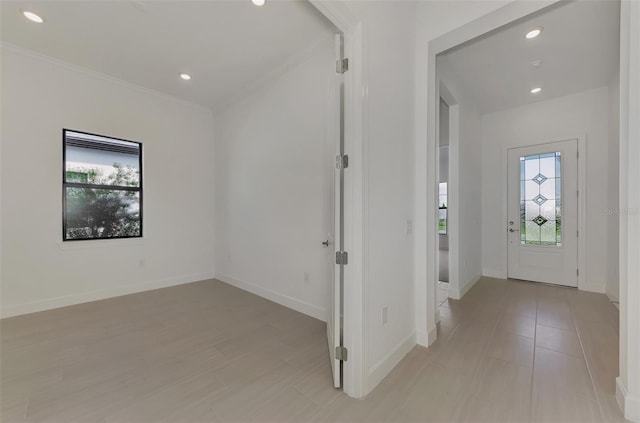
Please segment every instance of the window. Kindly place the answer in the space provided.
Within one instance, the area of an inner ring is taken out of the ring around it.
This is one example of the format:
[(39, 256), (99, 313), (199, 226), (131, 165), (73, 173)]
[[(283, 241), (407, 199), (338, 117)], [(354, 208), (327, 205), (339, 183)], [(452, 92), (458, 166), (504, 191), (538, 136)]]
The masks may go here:
[(439, 234), (446, 235), (447, 233), (447, 182), (440, 182), (439, 185), (439, 213), (438, 228)]
[(63, 134), (63, 241), (79, 240), (142, 237), (142, 145), (140, 143), (64, 129)]
[(561, 200), (561, 152), (552, 152), (550, 153), (520, 157), (520, 217), (521, 245), (531, 245), (562, 246), (562, 232), (561, 217), (562, 213)]

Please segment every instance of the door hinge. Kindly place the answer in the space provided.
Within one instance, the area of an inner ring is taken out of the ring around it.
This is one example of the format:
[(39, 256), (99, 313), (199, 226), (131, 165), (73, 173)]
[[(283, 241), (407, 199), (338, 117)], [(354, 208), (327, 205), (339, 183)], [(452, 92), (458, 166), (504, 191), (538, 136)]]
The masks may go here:
[(342, 346), (337, 346), (335, 350), (335, 358), (338, 360), (343, 361), (347, 361), (348, 355), (348, 351), (346, 347)]
[(579, 269), (577, 269), (577, 273), (576, 273), (578, 277), (579, 275)]
[(349, 70), (349, 62), (348, 58), (343, 58), (345, 59), (337, 60), (336, 63), (336, 72), (340, 74), (342, 74)]
[(336, 251), (336, 264), (348, 265), (348, 253), (344, 251)]
[(347, 155), (339, 155), (337, 156), (336, 157), (336, 168), (339, 169), (344, 169), (348, 168), (349, 164), (349, 156)]

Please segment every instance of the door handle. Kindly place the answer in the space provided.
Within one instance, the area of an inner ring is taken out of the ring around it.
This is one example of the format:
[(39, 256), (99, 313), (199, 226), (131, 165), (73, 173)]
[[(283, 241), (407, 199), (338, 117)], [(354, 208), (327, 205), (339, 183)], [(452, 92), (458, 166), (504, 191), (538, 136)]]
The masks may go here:
[(328, 248), (329, 244), (329, 240), (325, 240), (327, 241), (323, 241), (322, 244), (325, 248)]
[(517, 232), (519, 231), (512, 228), (509, 228), (509, 232), (514, 233), (512, 232)]

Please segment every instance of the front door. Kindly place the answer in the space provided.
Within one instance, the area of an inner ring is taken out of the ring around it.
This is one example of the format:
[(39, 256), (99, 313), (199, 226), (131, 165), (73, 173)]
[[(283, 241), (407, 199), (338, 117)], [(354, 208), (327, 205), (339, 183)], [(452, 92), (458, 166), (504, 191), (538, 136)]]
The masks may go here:
[(578, 270), (578, 153), (577, 140), (570, 140), (527, 147), (508, 149), (508, 220), (507, 224), (508, 260), (508, 277), (510, 278), (568, 286), (577, 288)]

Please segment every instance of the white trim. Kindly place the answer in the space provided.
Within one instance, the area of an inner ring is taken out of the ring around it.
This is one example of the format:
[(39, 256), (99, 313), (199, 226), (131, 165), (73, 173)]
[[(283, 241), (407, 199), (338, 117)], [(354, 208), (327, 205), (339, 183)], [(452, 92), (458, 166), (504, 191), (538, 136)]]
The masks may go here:
[[(460, 166), (459, 162), (460, 152), (460, 107), (458, 102), (449, 94), (449, 98), (452, 102), (449, 106), (449, 167), (448, 198), (448, 205), (449, 253), (449, 295), (452, 291), (459, 294), (460, 288), (460, 226)], [(440, 97), (443, 91), (448, 93), (448, 90), (441, 90), (445, 86), (442, 82)], [(439, 267), (439, 259), (434, 261)], [(439, 307), (436, 307), (436, 311), (439, 311)], [(439, 140), (439, 135), (437, 135), (437, 140)], [(438, 315), (435, 320), (438, 321)], [(437, 200), (435, 204), (439, 204)]]
[(616, 377), (616, 390), (615, 394), (617, 402), (623, 412), (625, 419), (636, 422), (640, 422), (640, 398), (634, 398), (629, 395), (620, 377)]
[(481, 278), (481, 276), (478, 276), (471, 281), (465, 285), (464, 285), (461, 290), (458, 286), (457, 288), (449, 287), (448, 293), (448, 297), (456, 300), (460, 300)]
[(483, 268), (482, 274), (487, 277), (501, 279), (507, 279), (507, 275), (505, 271), (504, 270), (500, 270)]
[(625, 212), (620, 215), (620, 357), (620, 384), (626, 388), (624, 406), (625, 417), (640, 422), (640, 336), (640, 260), (640, 183), (640, 171), (638, 165), (640, 158), (640, 122), (637, 118), (640, 113), (640, 2), (636, 1), (622, 0), (621, 5), (620, 38), (620, 201), (619, 208)]
[(327, 321), (327, 310), (317, 306), (295, 298), (282, 294), (270, 289), (268, 289), (256, 284), (238, 279), (231, 276), (216, 272), (214, 278), (222, 282), (259, 296), (286, 307), (325, 322)]
[(602, 284), (601, 291), (599, 287), (591, 286), (586, 284), (586, 228), (585, 224), (587, 191), (586, 188), (586, 171), (588, 151), (587, 152), (586, 134), (577, 138), (578, 160), (577, 159), (578, 173), (578, 215), (578, 229), (579, 233), (578, 238), (578, 272), (577, 285), (579, 290), (604, 293), (606, 289), (606, 285)]
[(368, 379), (370, 390), (379, 384), (389, 373), (405, 356), (409, 352), (416, 346), (416, 332), (413, 332), (406, 337), (388, 354), (371, 368), (369, 374)]
[(139, 92), (175, 102), (204, 111), (208, 113), (213, 113), (209, 107), (183, 99), (132, 83), (123, 80), (103, 73), (51, 57), (38, 52), (21, 47), (4, 41), (0, 41), (0, 49), (5, 49), (30, 57), (46, 61), (87, 76), (100, 79), (117, 84), (123, 87)]
[(144, 237), (130, 238), (104, 239), (78, 240), (79, 241), (59, 241), (57, 245), (59, 249), (64, 251), (89, 249), (104, 248), (111, 248), (136, 247), (145, 245), (149, 241), (147, 237), (143, 236)]
[(13, 305), (3, 306), (1, 312), (1, 317), (5, 318), (69, 306), (110, 298), (163, 288), (173, 286), (205, 280), (214, 279), (213, 271), (196, 274), (164, 279), (156, 281), (118, 286), (106, 289), (77, 294), (63, 296)]
[(615, 394), (616, 400), (624, 415), (626, 395), (627, 396), (626, 390), (620, 377), (616, 377), (616, 389)]
[[(429, 346), (433, 344), (437, 339), (437, 326), (434, 325), (434, 326), (429, 329), (428, 334), (428, 342), (427, 346)], [(438, 312), (439, 314), (439, 309)]]

